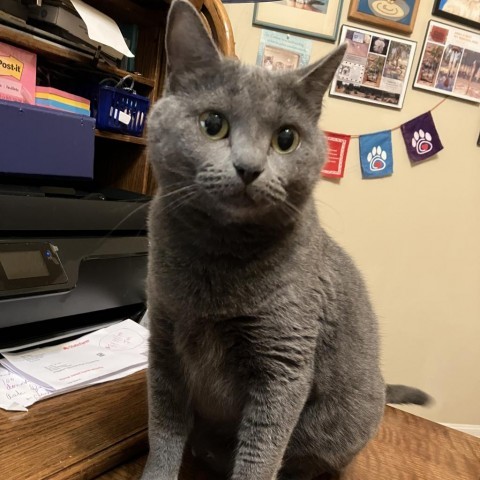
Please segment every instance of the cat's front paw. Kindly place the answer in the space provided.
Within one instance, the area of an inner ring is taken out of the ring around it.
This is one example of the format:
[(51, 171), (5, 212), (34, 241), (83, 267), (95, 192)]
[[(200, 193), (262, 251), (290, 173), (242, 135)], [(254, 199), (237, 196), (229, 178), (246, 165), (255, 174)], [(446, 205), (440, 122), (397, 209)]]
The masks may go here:
[(178, 480), (178, 476), (171, 477), (165, 476), (162, 472), (152, 471), (144, 471), (141, 477), (140, 476), (140, 480)]
[(140, 476), (140, 480), (178, 480), (178, 474), (168, 474), (164, 469), (160, 468), (156, 465), (149, 464), (148, 460), (141, 477)]

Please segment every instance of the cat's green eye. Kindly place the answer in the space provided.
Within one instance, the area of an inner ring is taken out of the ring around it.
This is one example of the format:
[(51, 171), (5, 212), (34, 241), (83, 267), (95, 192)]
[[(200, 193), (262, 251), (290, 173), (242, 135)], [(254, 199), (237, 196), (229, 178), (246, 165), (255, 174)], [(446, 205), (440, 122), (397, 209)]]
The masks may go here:
[(209, 111), (204, 113), (200, 115), (199, 119), (200, 127), (203, 133), (209, 138), (213, 140), (219, 140), (224, 138), (228, 136), (229, 130), (229, 125), (227, 121), (222, 114), (217, 112), (213, 112)]
[(300, 142), (300, 137), (297, 131), (292, 127), (282, 127), (273, 135), (271, 144), (275, 151), (281, 154), (287, 154), (293, 152), (298, 146)]

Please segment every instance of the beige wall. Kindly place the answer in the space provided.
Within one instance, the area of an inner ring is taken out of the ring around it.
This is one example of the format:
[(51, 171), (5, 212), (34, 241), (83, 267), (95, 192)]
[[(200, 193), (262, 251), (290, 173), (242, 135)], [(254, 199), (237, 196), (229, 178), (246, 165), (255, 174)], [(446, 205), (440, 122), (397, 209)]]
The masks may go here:
[[(478, 105), (450, 98), (432, 113), (445, 148), (437, 157), (422, 164), (411, 166), (399, 131), (393, 132), (394, 176), (383, 179), (361, 180), (357, 139), (351, 141), (344, 178), (338, 183), (323, 180), (315, 193), (320, 215), (327, 230), (349, 251), (364, 274), (380, 321), (383, 345), (382, 362), (387, 382), (416, 385), (430, 392), (436, 399), (435, 405), (429, 409), (409, 408), (413, 412), (439, 422), (480, 425), (480, 147), (475, 146), (480, 130), (480, 114)], [(430, 109), (441, 100), (440, 96), (411, 88), (433, 2), (422, 0), (412, 38), (417, 42), (417, 51), (403, 109), (398, 111), (326, 96), (320, 126), (325, 129), (350, 134), (370, 133), (395, 127)], [(249, 4), (227, 5), (234, 31), (237, 55), (245, 62), (255, 64), (261, 29), (252, 26), (253, 5)], [(333, 48), (331, 43), (314, 41), (312, 62)], [(341, 24), (346, 23), (349, 0), (344, 0)]]

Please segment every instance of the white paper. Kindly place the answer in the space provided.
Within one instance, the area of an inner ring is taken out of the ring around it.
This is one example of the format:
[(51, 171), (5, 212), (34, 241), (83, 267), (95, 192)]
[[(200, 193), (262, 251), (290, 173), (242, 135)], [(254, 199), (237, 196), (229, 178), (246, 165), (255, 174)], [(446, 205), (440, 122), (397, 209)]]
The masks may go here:
[(48, 390), (36, 384), (25, 379), (1, 366), (0, 367), (0, 408), (13, 411), (27, 411), (26, 407), (34, 403), (42, 398), (51, 394)]
[(111, 47), (117, 51), (129, 57), (134, 57), (134, 54), (130, 51), (118, 26), (111, 18), (80, 0), (70, 0), (72, 4), (86, 25), (89, 38), (95, 41)]
[(30, 381), (8, 370), (0, 365), (0, 408), (10, 411), (28, 411), (27, 407), (47, 397), (55, 396), (86, 387), (119, 379), (145, 369), (147, 365), (142, 365), (125, 370), (119, 373), (108, 376), (92, 382), (87, 385), (83, 385), (52, 391), (46, 389), (40, 385)]
[(10, 371), (53, 392), (58, 390), (90, 384), (94, 381), (135, 367), (146, 367), (148, 351), (148, 331), (132, 320), (127, 320), (84, 336), (72, 341), (57, 345), (16, 353), (4, 353), (4, 358), (0, 363)]

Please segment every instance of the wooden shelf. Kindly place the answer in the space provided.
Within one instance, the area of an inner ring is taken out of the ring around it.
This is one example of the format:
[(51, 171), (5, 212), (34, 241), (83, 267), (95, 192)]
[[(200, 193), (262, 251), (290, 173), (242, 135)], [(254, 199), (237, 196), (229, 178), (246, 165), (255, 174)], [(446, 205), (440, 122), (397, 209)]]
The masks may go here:
[(95, 129), (95, 136), (99, 138), (103, 138), (112, 140), (141, 145), (146, 146), (146, 137), (140, 137), (112, 132)]
[(92, 56), (43, 38), (28, 32), (23, 31), (15, 28), (0, 24), (0, 39), (26, 49), (56, 60), (65, 60), (75, 62), (91, 68), (95, 70), (119, 77), (130, 75), (134, 78), (135, 82), (153, 88), (156, 83), (155, 79), (146, 77), (139, 74), (129, 72), (118, 68), (109, 64), (102, 60), (95, 64), (93, 62)]
[[(128, 75), (133, 77), (138, 94), (149, 98), (152, 105), (162, 95), (166, 73), (165, 36), (167, 16), (171, 0), (85, 0), (85, 2), (107, 15), (118, 23), (137, 25), (138, 37), (135, 54), (135, 68), (140, 74), (131, 73), (116, 67), (117, 63), (107, 62), (102, 58), (96, 61), (93, 49), (85, 48), (74, 42), (27, 24), (12, 25), (0, 19), (0, 40), (38, 54), (38, 70), (41, 76), (39, 82), (86, 97), (92, 97), (89, 90), (108, 76), (118, 80)], [(98, 185), (128, 190), (145, 194), (152, 194), (156, 188), (152, 170), (147, 158), (146, 145), (146, 136), (140, 137), (104, 131), (95, 130), (95, 180)], [(221, 51), (228, 55), (235, 49), (230, 25), (221, 0), (189, 0), (203, 14)]]

